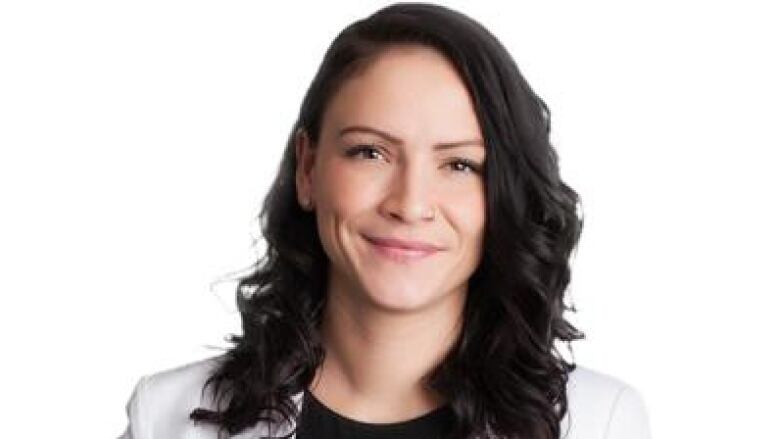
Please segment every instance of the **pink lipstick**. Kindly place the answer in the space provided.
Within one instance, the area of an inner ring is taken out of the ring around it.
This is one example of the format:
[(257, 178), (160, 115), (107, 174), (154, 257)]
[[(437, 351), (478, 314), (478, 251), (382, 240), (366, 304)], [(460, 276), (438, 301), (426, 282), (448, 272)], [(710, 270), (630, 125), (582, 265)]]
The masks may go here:
[(437, 246), (429, 243), (419, 241), (405, 240), (397, 238), (371, 237), (365, 237), (375, 251), (380, 255), (398, 262), (410, 262), (420, 260), (439, 252), (442, 249)]

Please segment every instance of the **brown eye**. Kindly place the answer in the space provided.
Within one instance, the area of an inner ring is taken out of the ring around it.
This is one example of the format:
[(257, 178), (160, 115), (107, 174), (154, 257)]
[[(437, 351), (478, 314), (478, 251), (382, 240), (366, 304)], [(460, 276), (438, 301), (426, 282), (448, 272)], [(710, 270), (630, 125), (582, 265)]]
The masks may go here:
[(458, 159), (450, 162), (447, 164), (454, 170), (458, 172), (469, 173), (481, 174), (482, 170), (482, 167), (476, 163), (470, 160), (466, 159)]
[(380, 151), (372, 145), (357, 145), (346, 150), (346, 157), (353, 157), (358, 156), (362, 158), (375, 159), (380, 157), (381, 155)]

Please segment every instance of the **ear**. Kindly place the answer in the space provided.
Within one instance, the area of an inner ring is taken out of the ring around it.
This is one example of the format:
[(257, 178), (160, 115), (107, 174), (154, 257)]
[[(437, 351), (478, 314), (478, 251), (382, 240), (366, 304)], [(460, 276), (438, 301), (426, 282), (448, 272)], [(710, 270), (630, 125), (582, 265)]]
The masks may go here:
[(314, 206), (314, 202), (312, 186), (312, 173), (315, 161), (315, 156), (316, 150), (304, 128), (300, 128), (296, 131), (295, 140), (296, 170), (295, 177), (297, 196), (299, 204), (305, 210), (309, 210)]

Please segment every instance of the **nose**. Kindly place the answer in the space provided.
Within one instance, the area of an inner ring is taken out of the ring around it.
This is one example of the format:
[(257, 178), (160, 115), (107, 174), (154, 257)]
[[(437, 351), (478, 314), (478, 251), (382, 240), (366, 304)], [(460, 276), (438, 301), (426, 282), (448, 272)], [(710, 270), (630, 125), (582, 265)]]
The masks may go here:
[(409, 163), (399, 167), (388, 184), (387, 194), (380, 205), (380, 209), (383, 215), (407, 223), (414, 223), (420, 221), (432, 221), (435, 212), (434, 191), (431, 174), (422, 165)]

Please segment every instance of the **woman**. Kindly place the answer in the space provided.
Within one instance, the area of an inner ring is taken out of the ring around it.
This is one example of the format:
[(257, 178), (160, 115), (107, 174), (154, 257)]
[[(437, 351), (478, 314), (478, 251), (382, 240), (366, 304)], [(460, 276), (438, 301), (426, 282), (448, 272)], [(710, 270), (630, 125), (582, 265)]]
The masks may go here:
[(458, 12), (428, 4), (395, 4), (343, 29), (330, 47), (304, 99), (274, 185), (266, 199), (260, 218), (269, 249), (252, 274), (239, 280), (238, 299), (244, 334), (230, 338), (235, 345), (226, 354), (142, 378), (127, 405), (130, 422), (124, 438), (298, 437), (303, 438), (365, 437), (649, 438), (642, 398), (632, 387), (614, 378), (565, 362), (553, 344), (584, 338), (564, 317), (564, 291), (570, 280), (569, 258), (583, 227), (576, 211), (579, 196), (559, 178), (557, 158), (549, 140), (550, 123), (547, 108), (526, 83), (507, 51), (484, 27)]

